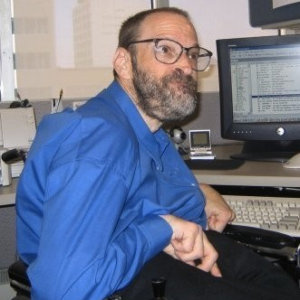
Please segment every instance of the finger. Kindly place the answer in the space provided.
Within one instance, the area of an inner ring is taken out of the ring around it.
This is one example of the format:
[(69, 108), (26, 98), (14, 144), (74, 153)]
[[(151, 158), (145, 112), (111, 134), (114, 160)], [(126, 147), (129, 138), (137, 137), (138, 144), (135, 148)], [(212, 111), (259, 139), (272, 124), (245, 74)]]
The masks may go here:
[(191, 266), (195, 267), (196, 265), (195, 261), (185, 261), (185, 263)]
[(192, 238), (174, 239), (171, 242), (171, 243), (174, 248), (176, 252), (187, 253), (191, 252), (192, 251), (194, 247), (195, 240), (194, 236), (193, 238), (191, 237)]
[(191, 261), (197, 260), (202, 258), (204, 254), (204, 248), (202, 236), (203, 233), (201, 228), (199, 226), (199, 230), (198, 233), (194, 239), (193, 240), (193, 248), (189, 251), (181, 251), (177, 249), (179, 248), (174, 247), (176, 256), (181, 260), (186, 262)]
[(178, 258), (175, 253), (175, 251), (172, 245), (170, 244), (166, 247), (165, 247), (163, 251), (169, 255), (176, 259), (178, 259)]
[[(190, 223), (189, 226), (190, 226), (189, 231), (182, 236), (183, 237), (172, 239), (171, 243), (174, 248), (176, 253), (181, 253), (182, 255), (185, 253), (192, 253), (196, 251), (201, 251), (201, 252), (203, 256), (202, 235), (202, 228), (198, 225)], [(188, 260), (192, 260), (194, 258), (192, 258)]]
[(210, 272), (213, 276), (218, 277), (222, 277), (222, 274), (217, 264), (215, 263), (212, 268)]
[(231, 223), (236, 217), (236, 215), (234, 211), (232, 209), (231, 213), (232, 211), (230, 221)]
[(204, 255), (201, 260), (201, 262), (197, 267), (202, 270), (208, 272), (210, 272), (215, 264), (217, 260), (218, 256), (218, 254), (214, 247), (212, 245), (208, 240), (205, 234), (203, 232)]

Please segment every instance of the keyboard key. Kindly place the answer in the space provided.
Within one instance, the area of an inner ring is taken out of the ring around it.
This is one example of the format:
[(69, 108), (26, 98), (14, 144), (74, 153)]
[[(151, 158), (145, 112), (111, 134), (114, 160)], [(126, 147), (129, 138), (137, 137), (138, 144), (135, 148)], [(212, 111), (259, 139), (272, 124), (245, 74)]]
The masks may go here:
[(247, 226), (258, 228), (261, 228), (261, 225), (257, 223), (245, 222), (236, 222), (235, 220), (232, 224), (236, 225)]
[(298, 208), (294, 207), (290, 207), (288, 210), (289, 214), (292, 216), (300, 216), (300, 207)]

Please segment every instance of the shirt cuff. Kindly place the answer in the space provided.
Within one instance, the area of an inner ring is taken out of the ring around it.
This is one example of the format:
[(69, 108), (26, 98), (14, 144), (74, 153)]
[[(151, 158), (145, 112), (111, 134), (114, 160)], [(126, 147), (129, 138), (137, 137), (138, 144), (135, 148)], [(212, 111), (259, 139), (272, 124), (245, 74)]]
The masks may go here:
[(171, 237), (173, 233), (171, 226), (161, 217), (159, 216), (149, 216), (145, 219), (144, 219), (142, 224), (141, 225), (141, 229), (147, 240), (149, 245), (149, 250), (147, 256), (149, 257), (145, 258), (148, 260), (164, 249), (170, 242)]

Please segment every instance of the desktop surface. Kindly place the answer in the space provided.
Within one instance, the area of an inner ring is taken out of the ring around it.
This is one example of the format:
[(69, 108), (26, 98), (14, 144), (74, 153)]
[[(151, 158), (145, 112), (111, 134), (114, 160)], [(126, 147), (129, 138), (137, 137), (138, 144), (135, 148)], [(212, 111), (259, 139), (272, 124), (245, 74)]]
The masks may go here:
[[(251, 161), (245, 161), (241, 165), (236, 168), (227, 169), (221, 168), (220, 169), (216, 168), (193, 169), (193, 173), (199, 182), (215, 185), (242, 186), (258, 186), (281, 187), (289, 187), (300, 188), (300, 169), (288, 169), (284, 167), (282, 162), (273, 162)], [(212, 148), (217, 160), (229, 160), (232, 154), (240, 152), (244, 144), (240, 143), (238, 144), (226, 144), (213, 146)]]

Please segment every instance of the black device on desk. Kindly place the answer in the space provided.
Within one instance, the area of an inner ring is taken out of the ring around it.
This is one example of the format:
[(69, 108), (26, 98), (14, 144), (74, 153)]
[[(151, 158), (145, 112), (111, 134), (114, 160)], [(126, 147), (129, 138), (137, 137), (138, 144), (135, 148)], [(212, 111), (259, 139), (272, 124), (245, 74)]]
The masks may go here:
[(221, 110), (221, 134), (223, 138), (232, 140), (245, 141), (243, 152), (231, 157), (248, 160), (285, 161), (300, 150), (300, 81), (299, 77), (300, 69), (300, 35), (283, 35), (281, 36), (269, 36), (238, 38), (218, 40), (217, 44), (219, 75)]
[(203, 169), (210, 170), (230, 170), (238, 168), (245, 162), (241, 160), (225, 159), (207, 159), (209, 160), (203, 159), (187, 159), (189, 160), (185, 160), (185, 162), (190, 169), (193, 170), (205, 170)]

